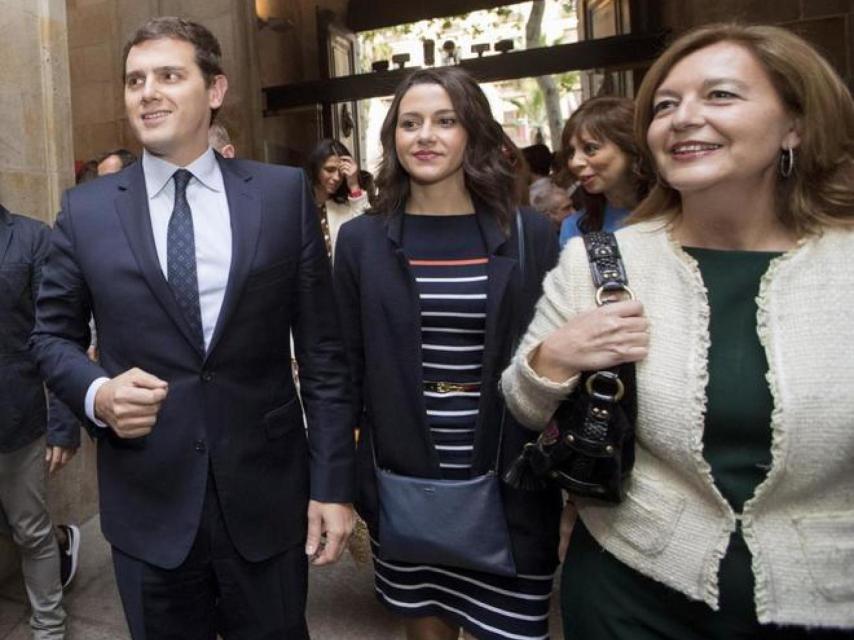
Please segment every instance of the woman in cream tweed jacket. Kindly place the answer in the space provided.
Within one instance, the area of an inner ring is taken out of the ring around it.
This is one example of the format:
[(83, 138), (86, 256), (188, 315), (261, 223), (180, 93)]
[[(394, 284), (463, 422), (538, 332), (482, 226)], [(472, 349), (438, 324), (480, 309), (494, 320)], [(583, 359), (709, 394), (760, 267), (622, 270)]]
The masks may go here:
[[(546, 280), (534, 319), (501, 383), (509, 408), (524, 425), (542, 430), (583, 371), (636, 361), (638, 385), (637, 458), (625, 501), (615, 507), (583, 499), (574, 500), (580, 519), (572, 532), (563, 579), (564, 622), (567, 638), (849, 638), (854, 636), (854, 277), (848, 265), (854, 253), (854, 104), (846, 87), (827, 64), (805, 41), (780, 28), (713, 24), (681, 37), (655, 63), (638, 91), (636, 128), (642, 147), (657, 168), (659, 182), (617, 236), (636, 301), (623, 301), (596, 308), (583, 242), (573, 239)], [(758, 366), (741, 366), (753, 352)], [(737, 311), (747, 323), (730, 322)]]

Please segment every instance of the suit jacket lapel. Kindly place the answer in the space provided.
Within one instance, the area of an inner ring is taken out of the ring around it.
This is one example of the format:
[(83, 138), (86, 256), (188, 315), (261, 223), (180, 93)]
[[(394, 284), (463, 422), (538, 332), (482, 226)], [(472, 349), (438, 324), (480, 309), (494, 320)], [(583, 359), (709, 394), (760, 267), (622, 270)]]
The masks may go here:
[(142, 273), (154, 296), (190, 344), (202, 355), (197, 341), (184, 315), (178, 306), (171, 289), (161, 269), (155, 246), (148, 204), (148, 199), (142, 167), (142, 163), (138, 162), (129, 171), (125, 172), (125, 181), (119, 184), (119, 193), (115, 201), (116, 211), (133, 254)]
[(226, 291), (215, 329), (208, 350), (208, 356), (213, 352), (230, 318), (234, 312), (245, 282), (250, 272), (260, 233), (261, 223), (261, 205), (260, 194), (251, 186), (252, 175), (244, 172), (235, 162), (224, 162), (221, 157), (217, 156), (222, 172), (228, 203), (232, 234), (232, 259)]
[(11, 241), (13, 230), (13, 222), (11, 216), (7, 210), (0, 205), (0, 264), (3, 264), (7, 250)]

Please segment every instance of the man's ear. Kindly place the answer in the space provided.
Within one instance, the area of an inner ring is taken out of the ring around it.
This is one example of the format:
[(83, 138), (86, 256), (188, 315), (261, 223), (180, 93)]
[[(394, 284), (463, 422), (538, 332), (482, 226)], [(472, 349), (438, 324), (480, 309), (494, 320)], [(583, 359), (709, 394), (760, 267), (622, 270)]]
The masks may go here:
[(212, 109), (217, 109), (221, 107), (228, 89), (228, 81), (226, 75), (216, 75), (208, 88), (209, 98), (209, 107)]

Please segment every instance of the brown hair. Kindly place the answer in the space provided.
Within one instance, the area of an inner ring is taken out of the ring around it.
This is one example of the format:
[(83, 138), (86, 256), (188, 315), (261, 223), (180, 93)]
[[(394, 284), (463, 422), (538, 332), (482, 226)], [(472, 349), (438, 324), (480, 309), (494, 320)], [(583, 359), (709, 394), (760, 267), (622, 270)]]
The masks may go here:
[[(802, 38), (781, 27), (723, 23), (708, 25), (689, 32), (675, 41), (650, 68), (638, 90), (635, 123), (636, 136), (645, 157), (652, 161), (652, 154), (645, 137), (653, 116), (653, 100), (655, 92), (678, 62), (694, 52), (720, 42), (733, 42), (752, 53), (765, 70), (786, 110), (799, 121), (800, 144), (795, 150), (795, 169), (789, 178), (778, 177), (777, 185), (778, 215), (785, 226), (800, 235), (818, 232), (823, 227), (854, 224), (854, 101), (845, 85), (827, 61)], [(660, 217), (673, 218), (680, 213), (681, 197), (677, 191), (659, 180), (629, 219), (634, 222)]]
[[(169, 16), (151, 18), (139, 28), (125, 45), (123, 52), (123, 65), (126, 65), (127, 58), (131, 48), (146, 41), (168, 38), (184, 41), (193, 45), (195, 53), (195, 61), (201, 72), (207, 87), (211, 86), (217, 76), (225, 75), (222, 65), (222, 53), (220, 44), (215, 36), (203, 25), (182, 18)], [(212, 122), (219, 109), (212, 109)]]
[[(635, 188), (636, 202), (643, 199), (648, 191), (650, 173), (647, 169), (634, 136), (633, 124), (635, 111), (634, 102), (628, 98), (617, 96), (599, 96), (586, 101), (577, 108), (566, 122), (561, 135), (561, 153), (563, 161), (562, 174), (557, 180), (563, 185), (573, 181), (568, 165), (574, 151), (571, 142), (572, 137), (583, 132), (600, 142), (607, 141), (612, 142), (628, 157), (630, 172), (627, 178), (633, 182)], [(607, 200), (603, 194), (592, 194), (580, 189), (584, 213), (578, 223), (579, 228), (584, 232), (600, 230), (603, 224)]]
[(402, 166), (396, 152), (395, 133), (401, 100), (410, 88), (419, 84), (437, 84), (447, 92), (459, 120), (468, 136), (463, 162), (465, 185), (475, 201), (481, 203), (490, 214), (495, 215), (504, 229), (508, 229), (515, 209), (513, 200), (514, 176), (509, 162), (502, 151), (504, 141), (503, 128), (493, 118), (487, 98), (474, 79), (463, 69), (453, 66), (416, 70), (398, 85), (381, 129), (380, 137), (383, 153), (376, 180), (379, 193), (376, 210), (389, 215), (403, 207), (410, 192), (409, 176)]

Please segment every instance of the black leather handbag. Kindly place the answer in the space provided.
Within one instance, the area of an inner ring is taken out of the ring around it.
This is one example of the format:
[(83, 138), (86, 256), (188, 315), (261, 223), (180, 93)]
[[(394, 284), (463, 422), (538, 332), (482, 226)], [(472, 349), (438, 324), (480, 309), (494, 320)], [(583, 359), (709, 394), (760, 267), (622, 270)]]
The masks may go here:
[[(535, 441), (528, 443), (504, 476), (505, 481), (516, 488), (538, 489), (553, 481), (573, 496), (596, 498), (607, 502), (618, 503), (624, 499), (624, 483), (633, 468), (635, 456), (635, 427), (637, 408), (634, 364), (624, 364), (616, 368), (584, 373), (576, 389), (558, 408), (551, 422)], [(612, 233), (599, 231), (583, 235), (596, 294), (596, 302), (599, 306), (618, 300), (623, 294), (633, 299), (616, 239)]]

